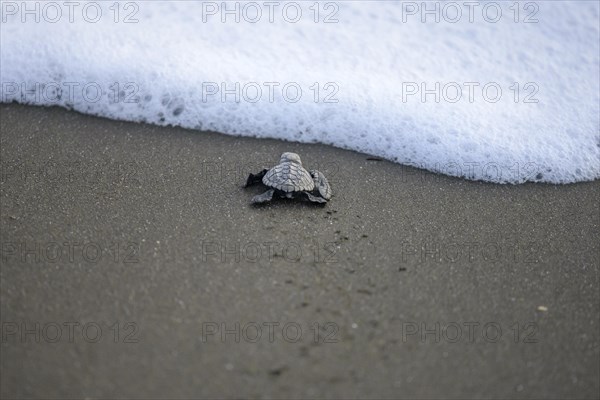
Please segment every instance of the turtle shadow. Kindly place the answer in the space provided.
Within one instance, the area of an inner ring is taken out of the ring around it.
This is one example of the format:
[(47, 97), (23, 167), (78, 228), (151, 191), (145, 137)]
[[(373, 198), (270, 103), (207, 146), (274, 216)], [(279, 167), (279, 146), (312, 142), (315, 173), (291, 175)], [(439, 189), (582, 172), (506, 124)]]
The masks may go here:
[(271, 201), (263, 203), (251, 203), (250, 206), (258, 209), (271, 207), (275, 205), (280, 205), (285, 204), (288, 206), (296, 206), (314, 208), (323, 208), (327, 206), (327, 203), (320, 203), (312, 202), (308, 200), (298, 199), (277, 198), (273, 198)]
[[(256, 203), (250, 202), (250, 206), (257, 209), (271, 207), (277, 205), (295, 206), (302, 206), (312, 208), (323, 208), (327, 206), (328, 202), (323, 203), (313, 202), (309, 200), (302, 198), (288, 198), (276, 196), (273, 196), (271, 200), (267, 202), (260, 203)], [(260, 194), (261, 192), (259, 189), (255, 194)]]
[[(284, 197), (275, 192), (269, 201), (255, 203), (254, 201), (249, 204), (253, 207), (260, 208), (276, 205), (274, 204), (282, 204), (286, 203), (289, 205), (297, 204), (295, 205), (305, 205), (303, 206), (322, 208), (326, 206), (329, 201), (321, 202), (317, 202), (311, 201), (307, 198), (300, 196), (289, 198)], [(261, 189), (255, 191), (254, 196), (259, 195), (270, 188), (262, 184), (256, 186)], [(241, 187), (243, 189), (248, 189), (250, 186), (247, 184)]]

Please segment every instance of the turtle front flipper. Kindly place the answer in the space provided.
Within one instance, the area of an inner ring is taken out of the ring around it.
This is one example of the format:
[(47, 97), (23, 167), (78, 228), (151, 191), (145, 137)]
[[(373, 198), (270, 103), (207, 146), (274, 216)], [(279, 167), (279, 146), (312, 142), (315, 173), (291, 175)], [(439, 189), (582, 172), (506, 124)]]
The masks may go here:
[(257, 183), (261, 183), (262, 179), (267, 172), (270, 170), (266, 169), (265, 169), (259, 172), (260, 173), (254, 174), (250, 173), (247, 179), (246, 183), (244, 187), (247, 187)]
[(310, 174), (313, 179), (315, 187), (315, 192), (317, 192), (323, 199), (328, 200), (332, 197), (332, 191), (330, 186), (326, 178), (320, 171), (316, 170), (310, 170)]
[(265, 203), (271, 201), (274, 193), (274, 189), (271, 189), (259, 195), (254, 196), (251, 201), (251, 203), (256, 204), (260, 204)]

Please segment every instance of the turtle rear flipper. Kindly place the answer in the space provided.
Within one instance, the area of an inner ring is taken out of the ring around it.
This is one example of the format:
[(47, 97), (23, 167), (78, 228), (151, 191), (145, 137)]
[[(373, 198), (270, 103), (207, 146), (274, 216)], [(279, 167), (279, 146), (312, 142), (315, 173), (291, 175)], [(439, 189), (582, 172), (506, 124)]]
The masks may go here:
[(257, 183), (261, 183), (264, 176), (269, 170), (265, 169), (259, 172), (260, 173), (254, 174), (250, 173), (247, 179), (246, 183), (244, 187), (247, 187)]
[(259, 195), (254, 196), (251, 201), (254, 204), (260, 204), (265, 203), (271, 201), (274, 193), (274, 189), (271, 189)]
[(299, 192), (299, 197), (303, 197), (311, 202), (316, 203), (323, 204), (327, 203), (327, 200), (319, 196), (316, 196), (308, 192)]
[(332, 191), (330, 186), (326, 178), (320, 171), (316, 170), (310, 170), (310, 174), (313, 179), (315, 186), (315, 191), (317, 191), (323, 199), (328, 200), (332, 197)]

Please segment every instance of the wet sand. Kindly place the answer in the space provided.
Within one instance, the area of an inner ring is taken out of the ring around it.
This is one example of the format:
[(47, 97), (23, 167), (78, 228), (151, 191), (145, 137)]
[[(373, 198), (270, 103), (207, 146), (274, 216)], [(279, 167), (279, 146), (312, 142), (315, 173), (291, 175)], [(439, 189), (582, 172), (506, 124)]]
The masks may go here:
[[(1, 396), (7, 398), (597, 398), (600, 394), (599, 181), (560, 186), (541, 184), (497, 185), (443, 176), (327, 146), (233, 137), (212, 133), (107, 120), (58, 109), (0, 105), (1, 177), (0, 181), (1, 297)], [(258, 208), (248, 204), (260, 188), (242, 188), (246, 175), (272, 165), (283, 151), (299, 152), (306, 166), (322, 169), (333, 185), (334, 199), (324, 207), (285, 201)]]

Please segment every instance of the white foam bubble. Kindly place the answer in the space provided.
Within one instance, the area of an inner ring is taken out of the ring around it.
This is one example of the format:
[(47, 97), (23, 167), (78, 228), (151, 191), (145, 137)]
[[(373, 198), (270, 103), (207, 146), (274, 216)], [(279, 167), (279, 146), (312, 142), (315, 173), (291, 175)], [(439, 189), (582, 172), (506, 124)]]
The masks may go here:
[[(118, 119), (217, 131), (228, 134), (325, 143), (456, 176), (505, 183), (532, 181), (566, 183), (600, 178), (599, 11), (598, 2), (529, 2), (540, 9), (518, 2), (518, 16), (510, 3), (482, 3), (473, 9), (461, 5), (462, 16), (455, 23), (457, 13), (440, 2), (439, 24), (434, 15), (421, 13), (422, 3), (352, 1), (320, 4), (317, 24), (313, 2), (301, 2), (302, 18), (293, 24), (294, 8), (282, 13), (285, 2), (275, 8), (270, 22), (266, 3), (256, 2), (262, 13), (259, 23), (250, 23), (256, 12), (241, 5), (239, 24), (231, 13), (222, 24), (221, 2), (120, 2), (118, 17), (113, 2), (102, 3), (102, 15), (96, 23), (95, 8), (75, 9), (70, 22), (67, 8), (59, 2), (63, 15), (56, 23), (56, 12), (40, 9), (39, 22), (6, 4), (21, 6), (22, 2), (2, 2), (1, 57), (2, 101), (65, 106), (82, 112)], [(240, 85), (240, 102), (232, 93), (221, 99), (221, 83), (232, 89), (237, 81)], [(433, 91), (439, 81), (439, 103), (431, 93), (421, 100), (421, 84)], [(503, 16), (495, 23), (495, 4), (500, 6)], [(218, 7), (216, 15), (209, 14), (207, 4)], [(322, 23), (331, 13), (338, 23)], [(123, 23), (127, 16), (137, 19), (138, 23)], [(419, 93), (408, 96), (407, 91), (418, 88)], [(297, 87), (303, 93), (294, 103)], [(459, 88), (463, 96), (454, 103)], [(274, 87), (273, 98), (269, 98), (269, 87)], [(498, 87), (503, 95), (495, 102)], [(287, 83), (287, 98), (281, 93)], [(219, 94), (208, 94), (219, 86)], [(528, 17), (539, 22), (524, 23)], [(428, 2), (431, 10), (439, 3)]]

